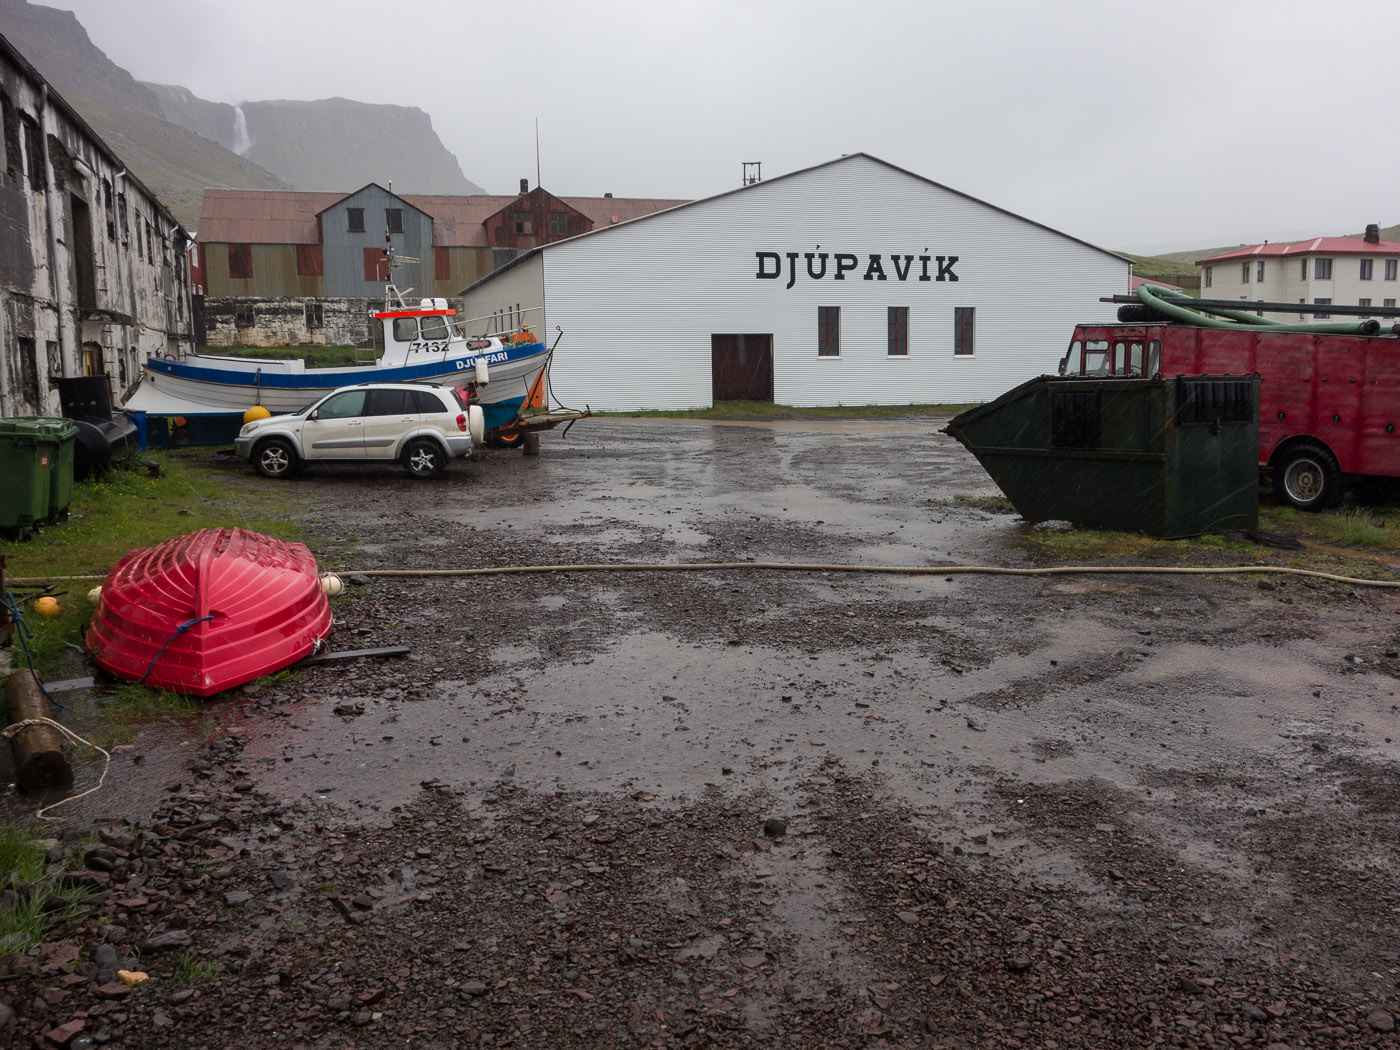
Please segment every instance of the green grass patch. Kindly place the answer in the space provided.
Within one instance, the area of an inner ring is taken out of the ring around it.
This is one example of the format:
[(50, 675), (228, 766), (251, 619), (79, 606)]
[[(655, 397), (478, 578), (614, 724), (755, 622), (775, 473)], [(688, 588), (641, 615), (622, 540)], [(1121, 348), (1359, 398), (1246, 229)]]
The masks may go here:
[(379, 352), (372, 347), (358, 348), (351, 346), (327, 346), (303, 344), (299, 345), (268, 347), (255, 346), (201, 347), (199, 353), (214, 356), (270, 360), (285, 360), (304, 359), (308, 367), (343, 367), (374, 364)]
[(174, 957), (172, 972), (169, 978), (172, 984), (182, 987), (201, 987), (214, 981), (223, 970), (217, 962), (199, 955), (192, 950), (186, 949)]
[(12, 903), (0, 905), (0, 944), (4, 945), (7, 954), (21, 954), (45, 940), (53, 928), (67, 926), (76, 921), (83, 913), (82, 903), (89, 893), (84, 889), (63, 889), (47, 882), (17, 890)]
[(1078, 563), (1106, 560), (1131, 558), (1155, 563), (1167, 560), (1175, 562), (1183, 552), (1179, 541), (1160, 540), (1137, 533), (1077, 528), (1067, 532), (1028, 532), (1025, 542), (1054, 559), (1067, 563)]
[(156, 722), (184, 718), (199, 710), (200, 701), (196, 698), (173, 692), (130, 683), (118, 683), (112, 687), (111, 699), (97, 706), (101, 716), (101, 726), (92, 733), (93, 742), (105, 748), (133, 741), (137, 728)]
[(13, 875), (27, 882), (34, 882), (43, 876), (46, 852), (34, 839), (29, 830), (15, 823), (11, 822), (0, 826), (0, 882), (9, 882)]
[(1354, 547), (1370, 550), (1400, 550), (1400, 507), (1363, 507), (1349, 506), (1317, 513), (1301, 511), (1294, 508), (1276, 505), (1267, 509), (1261, 507), (1261, 527), (1269, 527), (1299, 535), (1312, 542), (1321, 544)]
[(1004, 496), (969, 496), (959, 495), (952, 498), (951, 503), (959, 507), (966, 507), (979, 509), (989, 513), (998, 514), (1016, 514), (1015, 506)]
[[(292, 494), (245, 486), (231, 486), (203, 462), (213, 453), (208, 450), (153, 451), (145, 461), (159, 466), (159, 476), (133, 463), (125, 463), (102, 476), (75, 482), (67, 521), (46, 527), (27, 543), (6, 545), (6, 575), (12, 577), (95, 574), (104, 575), (116, 561), (133, 549), (150, 546), (197, 529), (222, 526), (240, 526), (285, 539), (300, 539), (304, 532)], [(78, 593), (75, 585), (69, 587), (69, 595)]]
[(44, 881), (46, 851), (27, 828), (15, 823), (0, 825), (0, 883), (9, 889), (0, 899), (0, 944), (4, 953), (23, 953), (42, 941), (53, 927), (68, 925), (79, 916), (81, 905), (87, 894), (86, 889), (62, 889)]
[[(147, 461), (159, 466), (158, 473), (129, 461), (100, 476), (74, 482), (68, 520), (46, 527), (28, 542), (5, 544), (6, 577), (32, 638), (25, 637), (36, 670), (47, 679), (62, 667), (68, 645), (82, 646), (82, 632), (95, 607), (87, 595), (118, 560), (134, 549), (148, 547), (201, 528), (239, 526), (287, 540), (301, 540), (306, 532), (292, 493), (235, 484), (208, 468), (209, 450), (153, 451)], [(55, 580), (49, 591), (62, 605), (60, 616), (46, 619), (35, 611), (32, 604), (41, 587), (12, 582), (24, 578)], [(13, 648), (17, 663), (23, 663), (23, 648), (17, 641)], [(92, 580), (57, 580), (65, 576), (91, 576)]]
[(911, 416), (952, 416), (973, 406), (965, 404), (955, 405), (926, 404), (806, 407), (785, 406), (761, 401), (721, 401), (710, 407), (681, 410), (646, 409), (629, 412), (593, 412), (596, 417), (627, 418), (655, 418), (751, 421), (818, 419), (862, 419), (903, 418)]

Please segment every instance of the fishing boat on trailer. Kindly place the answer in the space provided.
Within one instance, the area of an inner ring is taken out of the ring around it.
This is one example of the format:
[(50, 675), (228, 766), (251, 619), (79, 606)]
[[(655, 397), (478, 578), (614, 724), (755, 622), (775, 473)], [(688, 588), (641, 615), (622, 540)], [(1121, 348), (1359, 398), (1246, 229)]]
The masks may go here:
[(126, 555), (108, 573), (88, 629), (86, 645), (95, 662), (118, 678), (189, 695), (208, 696), (274, 672), (314, 652), (331, 630), (332, 615), (308, 547), (238, 528), (216, 528), (197, 531)]
[(416, 306), (409, 305), (392, 283), (387, 286), (385, 309), (374, 314), (383, 331), (384, 353), (372, 364), (310, 368), (303, 359), (280, 360), (192, 354), (180, 359), (153, 356), (146, 361), (139, 382), (123, 401), (125, 409), (149, 416), (238, 420), (251, 407), (260, 406), (273, 414), (297, 411), (336, 388), (370, 382), (432, 382), (466, 391), (470, 402), (481, 404), (488, 432), (510, 424), (532, 400), (538, 400), (542, 376), (553, 352), (525, 326), (507, 333), (467, 335), (468, 325), (492, 320), (461, 321), (443, 298), (421, 299)]

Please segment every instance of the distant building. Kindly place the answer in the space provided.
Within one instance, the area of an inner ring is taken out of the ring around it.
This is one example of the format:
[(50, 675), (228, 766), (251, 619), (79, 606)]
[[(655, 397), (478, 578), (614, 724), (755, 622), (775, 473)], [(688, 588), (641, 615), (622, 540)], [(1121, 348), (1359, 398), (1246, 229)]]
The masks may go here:
[(1400, 243), (1380, 240), (1378, 224), (1371, 224), (1362, 238), (1322, 237), (1290, 244), (1260, 244), (1199, 260), (1202, 298), (1300, 304), (1296, 313), (1271, 312), (1263, 315), (1282, 320), (1329, 318), (1328, 305), (1395, 307), (1400, 287)]
[(59, 414), (56, 380), (66, 376), (107, 375), (114, 403), (139, 375), (141, 362), (149, 355), (183, 354), (192, 348), (192, 309), (186, 253), (188, 236), (171, 214), (17, 50), (0, 35), (0, 267), (0, 416)]
[(1145, 278), (1134, 275), (1130, 279), (1129, 292), (1136, 292), (1140, 286), (1158, 287), (1177, 292), (1181, 292), (1186, 290), (1184, 286), (1155, 279)]
[(390, 243), (403, 264), (394, 272), (394, 284), (416, 297), (450, 297), (529, 249), (684, 203), (672, 200), (557, 197), (522, 180), (518, 196), (400, 196), (373, 183), (350, 194), (206, 189), (199, 231), (200, 273), (206, 296), (199, 305), (201, 343), (213, 346), (298, 344), (357, 345), (372, 339), (371, 310), (381, 308), (387, 273), (384, 248)]
[(1117, 309), (1099, 298), (1129, 290), (1129, 260), (863, 153), (856, 154), (533, 249), (464, 291), (464, 310), (469, 316), (508, 315), (521, 304), (544, 309), (526, 318), (552, 341), (558, 327), (564, 334), (552, 364), (551, 388), (563, 403), (609, 410), (694, 408), (722, 400), (766, 400), (794, 407), (987, 401), (1035, 375), (1054, 371), (1077, 322), (1112, 320)]

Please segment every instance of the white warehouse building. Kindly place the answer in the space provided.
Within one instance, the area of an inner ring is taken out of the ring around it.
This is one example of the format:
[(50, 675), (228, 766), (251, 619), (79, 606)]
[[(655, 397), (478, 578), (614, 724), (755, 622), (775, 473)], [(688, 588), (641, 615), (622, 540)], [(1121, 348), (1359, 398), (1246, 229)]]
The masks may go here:
[(707, 407), (718, 399), (761, 399), (792, 406), (986, 402), (1026, 379), (1055, 370), (1076, 322), (1104, 322), (1116, 315), (1099, 297), (1129, 291), (1130, 263), (1122, 257), (863, 154), (854, 155), (534, 249), (462, 292), (466, 317), (523, 319), (547, 341), (564, 333), (551, 370), (551, 387), (565, 403), (607, 411)]

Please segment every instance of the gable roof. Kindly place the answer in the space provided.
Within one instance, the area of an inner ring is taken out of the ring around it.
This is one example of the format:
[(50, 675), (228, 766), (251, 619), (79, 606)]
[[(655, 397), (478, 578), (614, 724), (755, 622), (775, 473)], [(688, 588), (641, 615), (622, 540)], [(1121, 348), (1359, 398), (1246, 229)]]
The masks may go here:
[(345, 203), (371, 189), (378, 190), (389, 198), (407, 204), (414, 210), (427, 215), (422, 209), (413, 204), (411, 200), (395, 193), (372, 182), (338, 199), (317, 212), (317, 218), (327, 210), (340, 204)]
[[(205, 189), (198, 239), (203, 243), (317, 244), (318, 240), (316, 217), (320, 212), (357, 193)], [(433, 217), (433, 236), (435, 246), (487, 246), (485, 220), (521, 198), (517, 195), (394, 195)], [(557, 198), (586, 216), (598, 227), (626, 221), (687, 202), (651, 198), (561, 197)]]
[[(673, 206), (636, 216), (633, 221), (644, 221), (663, 210), (670, 211), (693, 207), (715, 201), (826, 168), (851, 162), (859, 158), (867, 160), (936, 188), (1084, 246), (1127, 264), (1131, 264), (1131, 260), (1101, 247), (934, 181), (867, 153), (857, 152), (756, 183), (748, 184), (701, 199), (685, 202), (669, 202)], [(489, 281), (538, 253), (561, 244), (606, 234), (607, 229), (599, 224), (592, 231), (530, 249), (481, 279), (464, 291)]]
[(1195, 265), (1201, 265), (1230, 260), (1239, 260), (1254, 257), (1273, 257), (1296, 256), (1308, 254), (1371, 254), (1400, 255), (1400, 243), (1390, 241), (1368, 242), (1361, 238), (1333, 237), (1318, 237), (1313, 239), (1287, 244), (1264, 244), (1246, 247), (1198, 260)]

